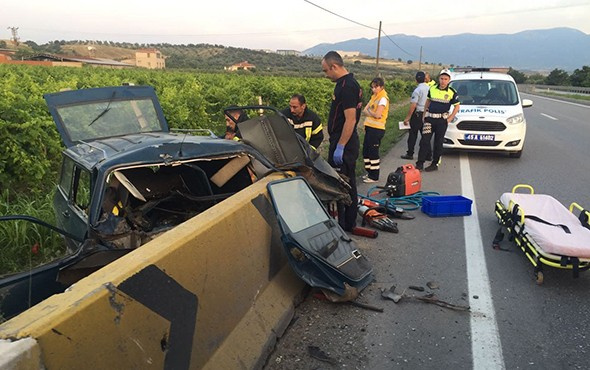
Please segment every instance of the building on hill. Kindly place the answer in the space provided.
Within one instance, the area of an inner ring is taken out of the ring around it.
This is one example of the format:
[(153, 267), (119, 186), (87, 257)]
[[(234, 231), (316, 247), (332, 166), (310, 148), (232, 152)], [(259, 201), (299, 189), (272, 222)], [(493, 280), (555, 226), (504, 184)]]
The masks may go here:
[(48, 66), (58, 66), (79, 67), (86, 66), (117, 69), (134, 67), (133, 65), (109, 59), (95, 58), (83, 57), (43, 53), (41, 54), (34, 55), (23, 60), (13, 60), (6, 54), (4, 58), (0, 58), (0, 63), (13, 64), (39, 65)]
[(337, 52), (342, 58), (353, 57), (358, 57), (361, 55), (360, 51), (347, 51), (337, 50)]
[(242, 61), (244, 62), (237, 63), (232, 65), (228, 67), (224, 67), (225, 70), (229, 71), (248, 70), (252, 70), (256, 68), (257, 67), (253, 64), (247, 62), (249, 61)]
[(295, 50), (279, 49), (275, 51), (278, 54), (288, 56), (299, 56), (301, 53), (302, 52)]
[(146, 68), (151, 69), (165, 69), (165, 58), (159, 50), (154, 48), (145, 48), (139, 49), (135, 52), (135, 60), (125, 60), (126, 62), (131, 63), (138, 67)]
[(16, 50), (4, 48), (0, 48), (0, 57), (3, 56), (9, 58), (16, 53)]

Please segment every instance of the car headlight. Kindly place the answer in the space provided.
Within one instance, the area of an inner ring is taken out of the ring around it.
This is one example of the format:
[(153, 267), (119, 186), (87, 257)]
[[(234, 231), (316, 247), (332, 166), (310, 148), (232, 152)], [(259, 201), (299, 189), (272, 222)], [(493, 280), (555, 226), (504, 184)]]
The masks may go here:
[(454, 116), (451, 122), (451, 123), (455, 123), (459, 120), (458, 119), (456, 115), (455, 118)]
[(518, 114), (508, 118), (507, 121), (507, 123), (512, 125), (517, 124), (523, 123), (525, 121), (524, 116), (524, 114), (520, 113)]

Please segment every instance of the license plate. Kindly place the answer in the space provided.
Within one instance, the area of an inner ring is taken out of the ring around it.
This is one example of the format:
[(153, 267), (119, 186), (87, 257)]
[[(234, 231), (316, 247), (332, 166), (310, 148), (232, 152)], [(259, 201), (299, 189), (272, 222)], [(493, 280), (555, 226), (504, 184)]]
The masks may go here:
[(495, 139), (495, 135), (493, 134), (465, 134), (465, 140), (478, 141), (494, 141)]

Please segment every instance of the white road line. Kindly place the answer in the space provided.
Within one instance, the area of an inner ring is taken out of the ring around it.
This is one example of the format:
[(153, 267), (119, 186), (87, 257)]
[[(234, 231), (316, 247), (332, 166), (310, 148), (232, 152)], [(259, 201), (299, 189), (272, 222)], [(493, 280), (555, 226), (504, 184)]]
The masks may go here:
[(548, 118), (552, 120), (558, 120), (558, 119), (549, 115), (542, 113), (539, 114), (541, 115)]
[(464, 225), (466, 256), (469, 302), (471, 309), (471, 334), (473, 365), (473, 369), (477, 370), (484, 369), (505, 369), (501, 343), (493, 304), (479, 222), (469, 162), (466, 154), (462, 153), (460, 157), (461, 186), (463, 196), (473, 200), (472, 209), (472, 215), (464, 217)]
[(532, 96), (536, 99), (538, 98), (566, 104), (568, 104), (576, 106), (590, 109), (590, 105), (588, 105), (580, 104), (563, 100), (555, 99), (542, 96), (533, 94), (526, 94)]

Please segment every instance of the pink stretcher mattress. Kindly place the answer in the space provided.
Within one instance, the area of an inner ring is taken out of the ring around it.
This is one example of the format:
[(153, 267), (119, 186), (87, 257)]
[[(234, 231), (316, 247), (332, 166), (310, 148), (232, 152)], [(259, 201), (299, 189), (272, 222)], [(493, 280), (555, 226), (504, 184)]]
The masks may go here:
[(590, 230), (582, 226), (577, 216), (572, 213), (558, 201), (549, 195), (537, 194), (505, 193), (500, 197), (500, 201), (508, 210), (510, 201), (519, 205), (520, 209), (527, 215), (533, 215), (550, 223), (566, 225), (572, 233), (570, 234), (566, 233), (561, 227), (549, 225), (530, 219), (525, 219), (524, 225), (524, 230), (543, 251), (551, 254), (562, 255), (581, 258), (590, 258)]

